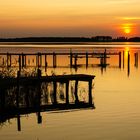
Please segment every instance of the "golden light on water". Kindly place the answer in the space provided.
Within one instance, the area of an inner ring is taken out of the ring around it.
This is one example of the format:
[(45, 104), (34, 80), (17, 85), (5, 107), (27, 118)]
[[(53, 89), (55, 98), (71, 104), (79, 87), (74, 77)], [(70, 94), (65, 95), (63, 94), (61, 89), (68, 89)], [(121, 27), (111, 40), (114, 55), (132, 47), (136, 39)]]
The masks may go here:
[(130, 48), (128, 46), (126, 47), (125, 48), (125, 52), (129, 52)]

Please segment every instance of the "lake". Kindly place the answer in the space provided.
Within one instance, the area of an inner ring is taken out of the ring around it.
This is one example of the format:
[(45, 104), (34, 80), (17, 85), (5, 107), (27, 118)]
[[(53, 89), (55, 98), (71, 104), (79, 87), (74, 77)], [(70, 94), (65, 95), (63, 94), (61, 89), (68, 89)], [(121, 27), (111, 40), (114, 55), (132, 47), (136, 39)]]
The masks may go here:
[[(101, 52), (106, 48), (107, 52), (119, 52), (124, 53), (124, 62), (122, 58), (121, 68), (119, 67), (118, 63), (118, 56), (112, 56), (107, 59), (108, 66), (104, 68), (99, 66), (100, 60), (96, 58), (92, 59), (91, 57), (89, 60), (89, 67), (87, 68), (83, 65), (76, 70), (72, 69), (66, 66), (69, 64), (69, 58), (65, 56), (58, 56), (58, 68), (49, 67), (46, 73), (43, 69), (43, 74), (51, 75), (52, 73), (59, 74), (87, 74), (96, 76), (94, 80), (93, 87), (93, 101), (96, 108), (94, 109), (79, 109), (73, 110), (55, 111), (51, 111), (41, 112), (42, 120), (42, 124), (37, 124), (37, 115), (36, 113), (21, 115), (21, 132), (17, 131), (17, 118), (12, 118), (3, 123), (0, 124), (0, 138), (3, 140), (47, 140), (45, 139), (54, 140), (119, 140), (129, 140), (133, 139), (138, 140), (140, 139), (140, 132), (139, 134), (140, 126), (140, 83), (140, 57), (138, 57), (138, 62), (136, 65), (134, 54), (136, 53), (140, 54), (140, 43), (112, 43), (100, 44), (102, 43), (92, 44), (89, 43), (85, 44), (58, 44), (60, 45), (46, 44), (31, 45), (23, 44), (10, 45), (2, 44), (0, 46), (0, 52), (6, 52), (26, 53), (49, 52), (68, 52), (71, 50), (74, 52), (91, 52), (96, 51)], [(32, 58), (28, 57), (27, 62), (30, 66), (34, 62)], [(85, 59), (78, 59), (78, 64), (83, 64), (85, 61)], [(48, 57), (48, 65), (51, 66), (52, 62), (51, 57)], [(128, 64), (128, 51), (130, 55), (130, 64)]]

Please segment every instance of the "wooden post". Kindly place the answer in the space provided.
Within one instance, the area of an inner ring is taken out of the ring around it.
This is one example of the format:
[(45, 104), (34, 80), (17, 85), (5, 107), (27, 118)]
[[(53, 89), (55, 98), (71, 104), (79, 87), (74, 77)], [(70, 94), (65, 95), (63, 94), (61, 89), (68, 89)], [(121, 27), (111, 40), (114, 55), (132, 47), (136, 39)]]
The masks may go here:
[(20, 89), (19, 85), (20, 87), (19, 83), (20, 75), (20, 71), (18, 71), (17, 74), (17, 85), (16, 98), (16, 106), (18, 110), (19, 106), (19, 98)]
[(36, 56), (36, 67), (39, 68), (38, 63), (38, 53)]
[(119, 68), (121, 68), (121, 52), (119, 52)]
[(38, 111), (40, 111), (41, 99), (41, 80), (40, 82), (41, 75), (41, 71), (42, 70), (38, 69), (38, 103), (37, 108), (38, 106)]
[(75, 85), (75, 103), (79, 103), (78, 94), (78, 80), (76, 80)]
[(20, 118), (20, 114), (18, 112), (17, 119), (17, 127), (18, 131), (21, 131), (21, 123)]
[(47, 70), (47, 65), (48, 67), (47, 60), (47, 55), (45, 53), (45, 62), (44, 60), (45, 64), (45, 73)]
[(56, 55), (54, 51), (53, 54), (53, 68), (56, 68)]
[(69, 81), (67, 81), (66, 84), (66, 103), (68, 106), (69, 102)]
[(72, 68), (73, 64), (73, 55), (71, 50), (70, 52), (70, 68)]
[(25, 66), (24, 67), (28, 66), (27, 65), (26, 58), (28, 56), (24, 55), (24, 60)]
[(41, 124), (42, 122), (42, 117), (40, 111), (36, 114), (38, 114), (37, 117), (38, 124)]
[(92, 105), (92, 80), (89, 80), (89, 105), (93, 106)]
[(25, 63), (24, 60), (24, 54), (22, 52), (22, 68), (23, 68)]
[(42, 67), (42, 54), (40, 54), (40, 67)]
[(53, 90), (54, 88), (53, 95), (54, 103), (52, 104), (56, 105), (57, 103), (57, 98), (56, 93), (57, 89), (57, 85), (56, 81), (53, 81)]
[(19, 71), (21, 71), (21, 55), (19, 53)]
[(38, 70), (41, 66), (42, 61), (41, 54), (39, 52), (36, 57), (36, 65), (38, 68)]
[(86, 68), (88, 68), (88, 52), (86, 52)]

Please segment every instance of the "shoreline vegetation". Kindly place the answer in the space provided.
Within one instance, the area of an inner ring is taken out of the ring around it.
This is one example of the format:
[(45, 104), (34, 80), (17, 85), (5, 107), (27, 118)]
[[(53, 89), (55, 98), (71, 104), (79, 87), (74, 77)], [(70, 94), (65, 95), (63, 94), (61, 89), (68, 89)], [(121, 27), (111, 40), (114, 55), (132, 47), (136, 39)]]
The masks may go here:
[(89, 38), (87, 37), (32, 37), (16, 38), (0, 38), (0, 44), (29, 44), (58, 44), (82, 44), (86, 43), (84, 44), (90, 43), (88, 44), (104, 43), (110, 43), (112, 42), (118, 44), (118, 43), (127, 42), (140, 42), (140, 37), (134, 37), (130, 38), (122, 37), (113, 38), (110, 36), (96, 36), (94, 37)]

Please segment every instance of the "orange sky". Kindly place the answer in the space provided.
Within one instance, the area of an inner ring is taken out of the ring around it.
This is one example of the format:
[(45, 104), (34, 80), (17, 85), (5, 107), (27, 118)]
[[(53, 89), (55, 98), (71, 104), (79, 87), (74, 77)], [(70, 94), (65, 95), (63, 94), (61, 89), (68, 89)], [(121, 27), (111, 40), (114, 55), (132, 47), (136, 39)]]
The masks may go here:
[(0, 3), (0, 37), (16, 37), (39, 36), (82, 36), (89, 37), (99, 35), (124, 36), (129, 36), (127, 37), (136, 36), (140, 36), (140, 12), (139, 8), (140, 4), (140, 0), (2, 0)]

